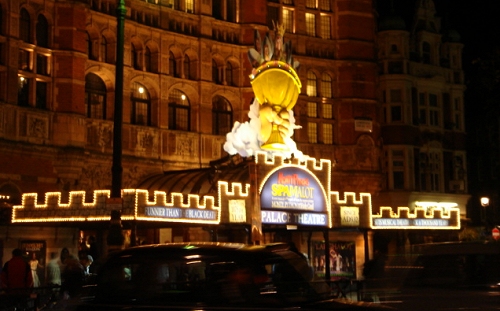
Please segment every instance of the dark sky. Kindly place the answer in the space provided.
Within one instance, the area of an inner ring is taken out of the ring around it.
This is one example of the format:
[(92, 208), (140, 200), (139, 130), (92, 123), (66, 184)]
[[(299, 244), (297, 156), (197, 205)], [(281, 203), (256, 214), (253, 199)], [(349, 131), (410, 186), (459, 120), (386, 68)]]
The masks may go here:
[[(433, 0), (437, 11), (437, 16), (441, 17), (441, 23), (442, 27), (450, 27), (458, 31), (464, 44), (464, 62), (467, 62), (475, 58), (484, 51), (490, 49), (494, 46), (500, 46), (500, 10), (497, 8), (499, 3), (497, 0)], [(411, 27), (415, 10), (415, 4), (417, 0), (375, 0), (379, 13), (381, 17), (389, 12), (392, 5), (395, 11), (407, 21), (408, 30)], [(468, 64), (464, 64), (464, 68)]]

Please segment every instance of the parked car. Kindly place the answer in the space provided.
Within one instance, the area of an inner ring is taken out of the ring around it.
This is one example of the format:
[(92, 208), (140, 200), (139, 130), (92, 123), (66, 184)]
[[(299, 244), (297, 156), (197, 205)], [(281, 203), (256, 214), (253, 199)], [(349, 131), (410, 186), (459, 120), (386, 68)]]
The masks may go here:
[(315, 279), (314, 274), (303, 255), (288, 249), (288, 245), (282, 244), (255, 246), (236, 244), (206, 243), (176, 243), (172, 244), (140, 246), (127, 249), (112, 255), (99, 270), (94, 290), (88, 301), (77, 307), (78, 311), (121, 310), (290, 310), (367, 310), (381, 307), (374, 304), (331, 299), (331, 290), (323, 280)]
[(500, 306), (500, 243), (495, 241), (488, 242), (465, 242), (439, 243), (424, 245), (416, 249), (418, 255), (415, 262), (409, 266), (389, 266), (387, 270), (387, 285), (396, 280), (400, 280), (400, 285), (391, 290), (389, 285), (379, 296), (382, 303), (386, 303), (399, 310), (411, 311), (416, 310), (424, 310), (428, 311), (441, 310), (499, 310)]

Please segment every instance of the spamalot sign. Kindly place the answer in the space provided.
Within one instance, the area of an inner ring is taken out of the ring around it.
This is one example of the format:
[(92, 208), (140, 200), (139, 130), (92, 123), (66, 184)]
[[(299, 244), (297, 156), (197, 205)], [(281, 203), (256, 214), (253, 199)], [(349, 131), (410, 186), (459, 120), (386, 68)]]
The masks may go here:
[(325, 193), (322, 187), (313, 174), (298, 167), (284, 167), (270, 174), (261, 190), (261, 201), (262, 219), (263, 223), (283, 224), (328, 225), (327, 215)]

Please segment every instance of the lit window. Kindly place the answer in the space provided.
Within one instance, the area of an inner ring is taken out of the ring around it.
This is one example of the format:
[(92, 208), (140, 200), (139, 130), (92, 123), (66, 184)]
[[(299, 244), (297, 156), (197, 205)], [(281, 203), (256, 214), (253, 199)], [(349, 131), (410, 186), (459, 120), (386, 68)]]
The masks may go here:
[(186, 12), (190, 13), (194, 13), (194, 0), (186, 0), (185, 4), (186, 10)]
[(333, 125), (329, 123), (324, 123), (323, 125), (322, 123), (323, 129), (323, 143), (326, 144), (333, 144)]
[(331, 11), (331, 0), (319, 0), (319, 6), (320, 10), (325, 11)]
[(324, 39), (331, 39), (331, 17), (327, 15), (322, 15), (320, 18), (321, 26), (320, 30), (321, 34), (321, 37)]
[(310, 13), (306, 13), (305, 15), (306, 19), (306, 31), (307, 35), (312, 36), (316, 36), (316, 17), (315, 15)]
[(324, 72), (321, 76), (321, 96), (327, 98), (332, 98), (332, 80), (331, 76), (325, 73)]
[(306, 7), (309, 8), (315, 9), (317, 5), (317, 4), (316, 0), (307, 0), (306, 3)]
[(308, 96), (317, 96), (317, 91), (316, 82), (317, 78), (315, 74), (311, 71), (308, 71), (307, 76), (307, 88), (306, 92)]
[(318, 116), (317, 104), (314, 102), (308, 102), (307, 105), (307, 116), (313, 118), (317, 118)]
[(317, 123), (313, 122), (308, 122), (308, 142), (311, 143), (316, 143), (318, 142), (318, 138)]
[(294, 18), (294, 14), (293, 10), (285, 9), (283, 9), (283, 24), (285, 27), (286, 32), (290, 33), (294, 33), (294, 24), (293, 22)]
[(326, 119), (333, 119), (333, 105), (328, 103), (323, 103), (322, 106), (322, 117)]
[(132, 106), (132, 116), (131, 120), (132, 124), (148, 126), (151, 125), (150, 114), (150, 98), (149, 93), (146, 88), (142, 85), (138, 83), (134, 83), (132, 87), (132, 94), (131, 98)]
[(170, 92), (168, 101), (169, 103), (169, 129), (177, 130), (190, 131), (190, 105), (189, 100), (185, 94), (179, 90), (175, 89)]

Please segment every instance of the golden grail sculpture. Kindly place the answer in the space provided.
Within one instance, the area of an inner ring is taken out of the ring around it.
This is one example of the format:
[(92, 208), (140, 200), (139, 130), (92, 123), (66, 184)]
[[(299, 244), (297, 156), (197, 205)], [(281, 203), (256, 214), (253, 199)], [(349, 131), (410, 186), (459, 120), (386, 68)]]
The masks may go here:
[[(254, 73), (251, 77), (251, 82), (254, 93), (261, 106), (268, 105), (272, 107), (278, 117), (282, 110), (291, 110), (296, 103), (301, 87), (301, 82), (295, 70), (287, 63), (275, 60), (267, 62), (255, 69)], [(261, 147), (263, 149), (285, 151), (289, 149), (285, 143), (284, 139), (279, 129), (279, 124), (273, 121), (272, 126), (271, 135)]]

